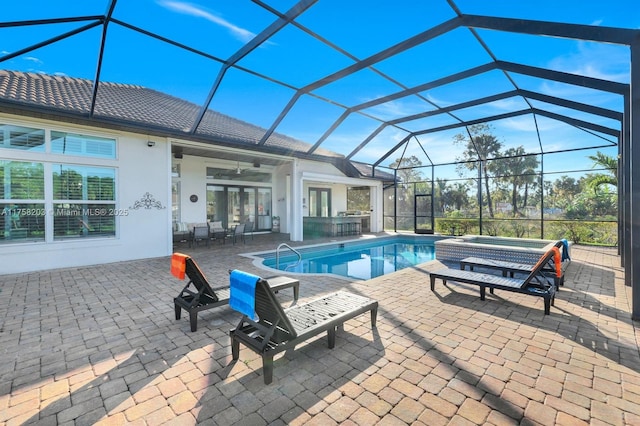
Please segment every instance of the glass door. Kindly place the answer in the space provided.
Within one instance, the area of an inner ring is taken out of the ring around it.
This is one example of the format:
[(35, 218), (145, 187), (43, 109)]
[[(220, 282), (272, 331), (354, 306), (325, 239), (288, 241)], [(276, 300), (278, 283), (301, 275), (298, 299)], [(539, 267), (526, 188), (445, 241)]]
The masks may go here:
[(433, 209), (432, 196), (429, 194), (415, 194), (414, 213), (414, 233), (425, 233), (432, 234), (434, 231), (434, 226)]
[(244, 207), (242, 215), (240, 219), (242, 223), (249, 221), (255, 224), (256, 216), (256, 201), (255, 188), (250, 188), (246, 187), (242, 189), (242, 202)]
[(258, 188), (257, 212), (258, 218), (256, 225), (258, 230), (267, 230), (271, 229), (272, 225), (271, 216), (271, 188)]
[(207, 219), (212, 222), (217, 221), (223, 222), (223, 227), (226, 216), (226, 202), (225, 189), (223, 186), (207, 185)]
[(227, 210), (227, 226), (230, 227), (241, 222), (241, 210), (240, 187), (227, 187), (227, 199), (228, 203)]
[(309, 188), (309, 217), (329, 217), (331, 210), (331, 190), (327, 188)]
[(230, 228), (235, 224), (252, 221), (254, 230), (270, 230), (272, 209), (271, 188), (246, 187), (236, 186), (215, 185), (209, 184), (207, 187), (207, 219), (210, 221), (222, 221), (222, 225), (226, 228)]

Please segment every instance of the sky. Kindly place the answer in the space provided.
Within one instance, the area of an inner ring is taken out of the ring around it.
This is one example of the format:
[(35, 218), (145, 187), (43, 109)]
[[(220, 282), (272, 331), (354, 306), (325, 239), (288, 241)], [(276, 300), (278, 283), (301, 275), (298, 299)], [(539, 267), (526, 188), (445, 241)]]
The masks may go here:
[[(377, 129), (382, 122), (432, 110), (519, 88), (622, 112), (622, 99), (618, 95), (516, 74), (494, 71), (362, 109), (351, 114), (330, 133), (326, 133), (346, 109), (491, 62), (491, 58), (629, 84), (629, 47), (617, 45), (478, 29), (476, 33), (489, 50), (484, 49), (474, 34), (466, 28), (457, 28), (330, 84), (326, 84), (300, 97), (275, 131), (313, 144), (325, 137), (322, 147), (347, 155)], [(381, 0), (318, 0), (295, 20), (298, 25), (287, 24), (259, 47), (251, 51), (226, 72), (209, 108), (268, 129), (299, 89), (455, 17), (457, 8), (461, 13), (633, 29), (640, 29), (640, 6), (636, 0), (549, 0), (525, 1), (493, 0), (397, 0), (391, 3)], [(248, 0), (209, 1), (147, 0), (118, 0), (108, 29), (100, 77), (102, 81), (142, 85), (199, 104), (205, 102), (223, 63), (277, 19), (274, 13)], [(91, 79), (95, 79), (102, 26), (79, 31), (91, 21), (41, 25), (13, 26), (5, 23), (44, 19), (102, 15), (107, 9), (108, 1), (25, 0), (4, 3), (0, 23), (0, 68)], [(492, 122), (494, 135), (508, 147), (523, 146), (529, 152), (565, 150), (593, 146), (614, 156), (618, 151), (611, 136), (589, 133), (555, 120), (530, 114)], [(512, 97), (479, 106), (400, 123), (398, 127), (387, 127), (352, 159), (372, 164), (412, 132), (527, 108), (522, 97)], [(464, 128), (451, 130), (425, 134), (413, 139), (381, 164), (386, 166), (401, 155), (416, 155), (424, 164), (453, 162), (463, 150), (451, 142)], [(548, 156), (544, 171), (582, 170), (592, 167), (586, 157), (595, 150), (573, 153), (568, 165), (567, 155)], [(616, 121), (532, 100), (532, 106), (612, 128), (620, 126)], [(199, 51), (200, 55), (136, 32), (122, 23), (147, 31)], [(284, 13), (297, 3), (290, 0), (268, 0), (264, 2), (277, 12)], [(78, 33), (31, 51), (29, 47), (72, 31)]]

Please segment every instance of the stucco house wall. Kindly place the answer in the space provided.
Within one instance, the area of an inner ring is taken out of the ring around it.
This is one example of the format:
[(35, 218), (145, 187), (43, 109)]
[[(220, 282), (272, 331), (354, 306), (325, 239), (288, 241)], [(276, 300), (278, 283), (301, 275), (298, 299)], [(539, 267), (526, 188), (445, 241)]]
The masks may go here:
[[(48, 152), (38, 153), (21, 150), (0, 148), (0, 158), (6, 161), (57, 162), (66, 164), (113, 167), (116, 171), (116, 237), (76, 238), (54, 241), (51, 233), (44, 242), (3, 241), (0, 245), (0, 257), (2, 261), (2, 274), (16, 273), (39, 270), (81, 266), (170, 255), (172, 247), (170, 227), (171, 221), (170, 181), (170, 149), (167, 140), (128, 133), (121, 133), (81, 126), (0, 114), (1, 123), (41, 129), (45, 129), (48, 136), (52, 130), (116, 139), (117, 159), (99, 160), (87, 157), (52, 154)], [(53, 198), (50, 193), (45, 193), (45, 200)], [(155, 142), (149, 147), (148, 140)], [(55, 214), (52, 210), (45, 214)]]

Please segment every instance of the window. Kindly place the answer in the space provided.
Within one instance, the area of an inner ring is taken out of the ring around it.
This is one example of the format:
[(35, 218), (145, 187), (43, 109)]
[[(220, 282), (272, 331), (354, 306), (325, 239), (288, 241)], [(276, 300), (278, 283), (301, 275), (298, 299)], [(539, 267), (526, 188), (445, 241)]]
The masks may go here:
[(55, 164), (53, 168), (53, 186), (54, 239), (62, 239), (92, 236), (115, 236), (115, 218), (117, 214), (115, 202), (115, 169), (109, 168)]
[(103, 138), (56, 131), (51, 131), (51, 153), (84, 156), (96, 158), (103, 158), (116, 159), (116, 145), (115, 140)]
[(175, 224), (181, 221), (181, 212), (180, 208), (181, 204), (181, 184), (180, 179), (181, 175), (180, 168), (180, 163), (172, 162), (171, 169), (172, 185), (171, 183), (172, 193), (172, 222)]
[(180, 222), (180, 192), (181, 194), (180, 187), (180, 182), (173, 180), (172, 183), (172, 222), (177, 223), (175, 222)]
[(2, 148), (24, 150), (39, 152), (44, 152), (45, 144), (45, 133), (43, 129), (38, 129), (2, 124), (0, 127), (0, 147)]
[(2, 184), (0, 188), (0, 242), (31, 241), (44, 241), (45, 236), (44, 231), (45, 206), (44, 201), (44, 169), (43, 164), (0, 160), (0, 180)]
[[(116, 159), (116, 140), (112, 139), (55, 131), (4, 124), (0, 124), (0, 149), (8, 149), (35, 152), (35, 157), (40, 161), (0, 160), (0, 243), (21, 242), (41, 242), (72, 238), (93, 237), (113, 237), (117, 233), (115, 216), (126, 213), (116, 209), (116, 197), (115, 188), (116, 168), (110, 167), (50, 163), (49, 153), (90, 157), (100, 159)], [(11, 151), (10, 156), (21, 157), (20, 153)]]

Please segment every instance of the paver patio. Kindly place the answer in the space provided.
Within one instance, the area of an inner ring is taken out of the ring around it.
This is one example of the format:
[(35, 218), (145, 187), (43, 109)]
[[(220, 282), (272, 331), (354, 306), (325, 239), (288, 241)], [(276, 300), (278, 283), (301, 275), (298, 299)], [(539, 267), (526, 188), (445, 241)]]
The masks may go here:
[[(359, 283), (334, 278), (300, 277), (301, 301), (341, 288), (379, 300), (377, 329), (371, 330), (368, 314), (347, 322), (332, 351), (326, 347), (326, 337), (321, 336), (276, 359), (273, 384), (264, 386), (259, 356), (242, 348), (240, 362), (232, 363), (228, 332), (240, 318), (228, 306), (200, 313), (198, 331), (190, 333), (188, 316), (174, 320), (173, 298), (184, 284), (169, 275), (169, 258), (14, 275), (0, 275), (0, 424), (23, 424), (253, 424), (414, 424), (437, 425), (494, 424), (498, 425), (529, 424), (640, 424), (640, 335), (630, 319), (630, 289), (625, 287), (616, 249), (574, 246), (565, 284), (548, 316), (543, 315), (543, 299), (499, 291), (480, 302), (477, 287), (437, 284), (435, 294), (429, 290), (427, 271), (439, 266), (435, 262)], [(286, 239), (279, 235), (258, 235), (244, 244), (178, 249), (192, 255), (213, 283), (227, 283), (229, 267), (266, 275), (239, 253), (271, 249)], [(292, 299), (290, 290), (277, 294), (285, 304)]]

